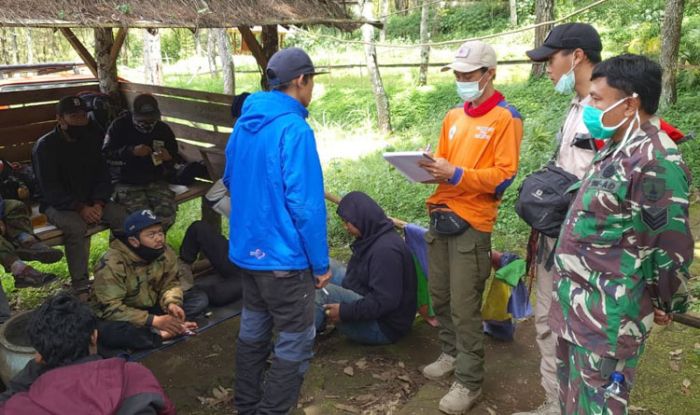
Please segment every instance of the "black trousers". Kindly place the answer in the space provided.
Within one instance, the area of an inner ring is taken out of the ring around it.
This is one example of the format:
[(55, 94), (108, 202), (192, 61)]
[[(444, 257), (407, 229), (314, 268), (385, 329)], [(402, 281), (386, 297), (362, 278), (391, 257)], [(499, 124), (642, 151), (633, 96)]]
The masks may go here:
[(208, 295), (210, 304), (214, 306), (221, 306), (240, 299), (242, 295), (241, 276), (241, 270), (228, 260), (229, 241), (206, 222), (200, 220), (194, 222), (189, 226), (183, 239), (180, 251), (180, 258), (184, 261), (191, 264), (195, 261), (201, 251), (211, 263), (220, 278), (206, 279), (194, 282)]
[[(155, 333), (150, 327), (137, 326), (127, 321), (114, 321), (102, 320), (98, 322), (98, 344), (100, 354), (106, 357), (125, 350), (136, 350), (156, 348), (162, 346), (162, 340), (159, 334)], [(207, 294), (195, 287), (184, 293), (183, 309), (188, 319), (195, 318), (202, 313), (208, 304)], [(165, 314), (158, 305), (149, 310), (150, 314), (161, 315)]]

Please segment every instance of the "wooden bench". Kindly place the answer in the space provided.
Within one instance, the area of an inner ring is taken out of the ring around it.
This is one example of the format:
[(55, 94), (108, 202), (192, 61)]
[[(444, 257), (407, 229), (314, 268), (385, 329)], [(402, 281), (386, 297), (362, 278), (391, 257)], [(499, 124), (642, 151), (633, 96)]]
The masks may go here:
[[(63, 244), (63, 235), (62, 231), (49, 223), (48, 223), (35, 229), (35, 235), (42, 241), (49, 245), (59, 245)], [(197, 181), (194, 185), (188, 186), (188, 190), (175, 196), (175, 201), (179, 204), (201, 197), (206, 193), (211, 186), (211, 183), (202, 181)], [(96, 225), (88, 228), (86, 235), (91, 236), (95, 234), (108, 229), (108, 227), (104, 225)]]
[[(133, 83), (121, 82), (120, 88), (124, 102), (130, 106), (137, 95), (147, 93), (154, 95), (158, 101), (164, 121), (172, 128), (178, 141), (178, 150), (186, 161), (204, 161), (212, 179), (218, 179), (223, 169), (223, 150), (233, 124), (230, 107), (233, 97), (228, 95)], [(36, 140), (54, 128), (56, 124), (56, 103), (63, 97), (86, 91), (99, 92), (97, 82), (89, 82), (76, 86), (60, 85), (56, 87), (0, 93), (0, 102), (4, 103), (0, 110), (0, 159), (28, 163), (31, 159), (31, 152)], [(176, 196), (177, 204), (202, 197), (212, 184), (198, 181), (186, 191)], [(56, 245), (62, 243), (62, 232), (54, 227), (42, 224), (37, 230), (37, 236), (46, 243)], [(202, 203), (202, 219), (220, 229), (220, 216), (211, 210), (206, 203)], [(86, 234), (91, 235), (107, 229), (103, 226), (92, 226)]]

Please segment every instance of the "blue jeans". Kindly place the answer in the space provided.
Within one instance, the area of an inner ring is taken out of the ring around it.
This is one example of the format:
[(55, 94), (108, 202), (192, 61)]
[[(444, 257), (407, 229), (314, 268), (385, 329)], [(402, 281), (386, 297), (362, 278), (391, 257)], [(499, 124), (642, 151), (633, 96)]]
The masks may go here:
[[(342, 287), (342, 282), (346, 273), (346, 267), (337, 261), (331, 259), (331, 265), (332, 277), (330, 283), (325, 287), (326, 292), (322, 289), (317, 289), (315, 296), (315, 326), (317, 331), (320, 331), (325, 325), (326, 316), (324, 310), (324, 304), (347, 303), (351, 303), (363, 298), (363, 296), (351, 290)], [(372, 345), (381, 345), (393, 343), (384, 334), (376, 320), (341, 322), (335, 327), (341, 334), (358, 343)]]

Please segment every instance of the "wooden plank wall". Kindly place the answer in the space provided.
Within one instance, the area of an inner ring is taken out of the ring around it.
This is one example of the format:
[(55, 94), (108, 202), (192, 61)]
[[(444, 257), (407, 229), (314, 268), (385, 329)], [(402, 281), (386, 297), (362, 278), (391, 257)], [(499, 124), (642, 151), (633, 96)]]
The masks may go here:
[(54, 128), (56, 124), (56, 104), (63, 97), (76, 94), (85, 91), (98, 91), (97, 83), (84, 85), (0, 93), (0, 158), (7, 160), (25, 162), (31, 160), (31, 151), (36, 140)]
[(213, 147), (220, 150), (224, 149), (233, 124), (230, 108), (233, 96), (222, 94), (188, 90), (166, 87), (124, 82), (119, 84), (126, 103), (131, 107), (134, 98), (140, 94), (147, 93), (154, 95), (158, 102), (164, 120), (170, 125), (179, 141), (180, 153), (190, 161), (203, 159), (200, 149)]
[[(230, 108), (233, 97), (229, 95), (133, 83), (121, 82), (120, 87), (124, 98), (130, 108), (136, 95), (147, 93), (154, 95), (158, 101), (164, 120), (170, 125), (179, 141), (180, 150), (188, 160), (202, 160), (200, 148), (224, 149), (233, 123)], [(12, 161), (30, 161), (32, 148), (36, 140), (55, 127), (56, 115), (55, 111), (56, 103), (63, 97), (86, 91), (98, 91), (98, 87), (95, 83), (87, 85), (0, 93), (0, 158)]]

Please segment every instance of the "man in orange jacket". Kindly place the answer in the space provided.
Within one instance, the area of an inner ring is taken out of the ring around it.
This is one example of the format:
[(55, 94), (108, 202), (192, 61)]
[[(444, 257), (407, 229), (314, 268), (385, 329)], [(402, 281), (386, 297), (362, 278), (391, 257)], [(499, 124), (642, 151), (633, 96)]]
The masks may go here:
[(481, 396), (484, 358), (481, 306), (485, 282), (490, 273), (491, 236), (502, 194), (512, 182), (517, 171), (522, 130), (521, 116), (493, 86), (497, 61), (493, 48), (482, 42), (475, 41), (462, 44), (453, 62), (441, 70), (453, 70), (456, 79), (457, 93), (465, 104), (449, 111), (445, 117), (434, 161), (422, 164), (439, 184), (427, 203), (430, 214), (430, 228), (426, 235), (429, 259), (429, 285), (434, 309), (440, 325), (439, 336), (443, 351), (437, 360), (424, 368), (423, 373), (428, 379), (438, 379), (454, 373), (456, 378), (449, 392), (440, 400), (439, 409), (447, 414), (461, 414), (470, 409)]

